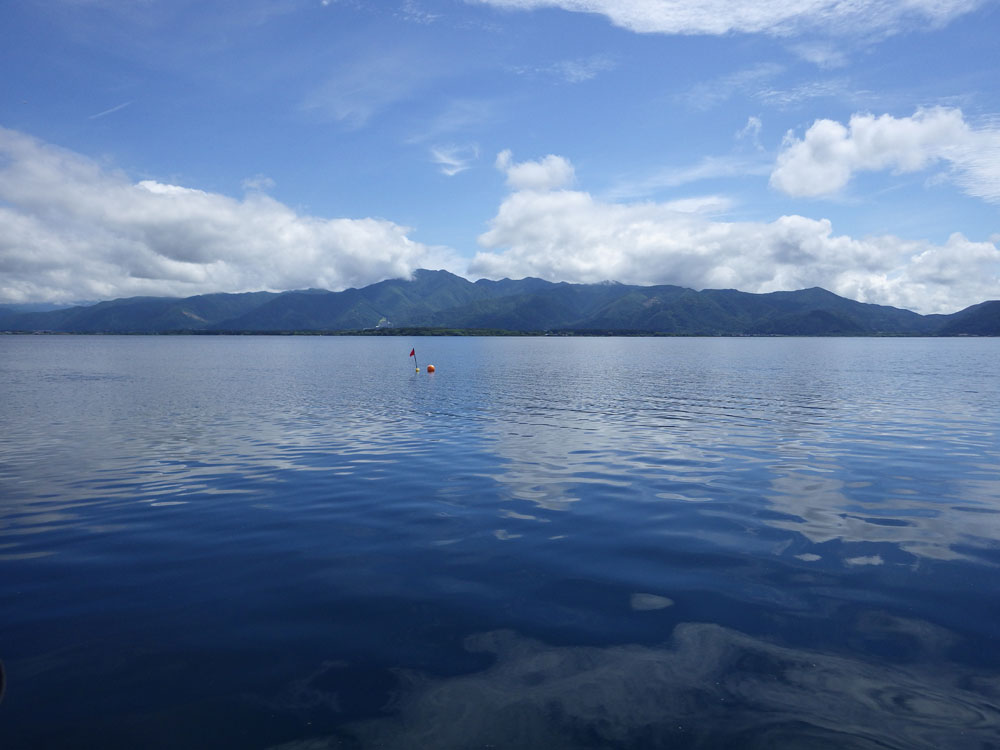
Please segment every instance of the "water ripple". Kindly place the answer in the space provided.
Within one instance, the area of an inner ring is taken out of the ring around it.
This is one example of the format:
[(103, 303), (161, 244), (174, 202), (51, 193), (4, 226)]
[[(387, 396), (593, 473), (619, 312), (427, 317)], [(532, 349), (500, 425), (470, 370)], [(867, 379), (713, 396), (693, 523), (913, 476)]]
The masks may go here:
[(181, 724), (221, 738), (218, 747), (337, 741), (438, 746), (696, 746), (979, 747), (996, 739), (1000, 540), (1000, 352), (992, 340), (636, 339), (432, 339), (417, 344), (438, 372), (414, 374), (407, 342), (390, 338), (4, 337), (0, 339), (0, 610), (0, 645), (13, 682), (4, 707), (15, 746), (139, 747), (158, 726), (163, 746), (182, 745)]

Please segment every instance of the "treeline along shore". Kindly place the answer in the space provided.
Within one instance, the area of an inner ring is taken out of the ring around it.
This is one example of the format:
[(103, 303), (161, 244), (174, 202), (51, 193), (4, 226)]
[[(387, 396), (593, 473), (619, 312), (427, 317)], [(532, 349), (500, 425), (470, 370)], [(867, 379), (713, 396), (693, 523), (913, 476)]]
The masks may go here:
[(8, 333), (279, 335), (505, 336), (518, 335), (621, 336), (1000, 336), (1000, 300), (986, 301), (951, 314), (922, 315), (909, 310), (849, 300), (820, 288), (759, 294), (730, 290), (694, 290), (671, 285), (641, 286), (608, 282), (597, 284), (554, 283), (535, 278), (469, 281), (446, 271), (417, 270), (411, 279), (395, 279), (337, 292), (314, 290), (200, 295), (186, 298), (134, 297), (45, 311), (25, 311), (15, 306), (0, 306), (0, 331)]

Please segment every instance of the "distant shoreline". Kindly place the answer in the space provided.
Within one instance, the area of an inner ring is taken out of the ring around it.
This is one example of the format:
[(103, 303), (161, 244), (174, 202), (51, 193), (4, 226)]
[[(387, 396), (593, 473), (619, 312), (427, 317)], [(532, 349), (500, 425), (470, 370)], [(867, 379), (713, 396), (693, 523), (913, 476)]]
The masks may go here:
[(860, 333), (856, 332), (811, 334), (763, 334), (679, 333), (627, 330), (582, 330), (516, 331), (497, 329), (472, 329), (415, 327), (409, 328), (347, 330), (326, 331), (320, 330), (302, 330), (272, 331), (263, 330), (229, 331), (192, 330), (135, 332), (117, 331), (80, 331), (72, 332), (50, 331), (0, 331), (0, 335), (25, 336), (283, 336), (355, 336), (420, 337), (535, 337), (638, 338), (643, 337), (666, 338), (996, 338), (996, 335), (963, 333), (953, 334), (913, 333)]

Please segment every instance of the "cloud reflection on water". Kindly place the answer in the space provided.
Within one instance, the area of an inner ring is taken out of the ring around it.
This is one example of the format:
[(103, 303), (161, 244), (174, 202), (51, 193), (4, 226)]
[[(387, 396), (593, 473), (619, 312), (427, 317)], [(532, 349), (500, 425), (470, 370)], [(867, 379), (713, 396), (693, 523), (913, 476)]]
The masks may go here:
[[(788, 471), (775, 475), (766, 498), (773, 508), (787, 516), (768, 520), (769, 525), (804, 535), (811, 543), (818, 545), (837, 540), (848, 543), (890, 544), (915, 556), (939, 560), (969, 559), (955, 547), (966, 545), (974, 547), (990, 546), (992, 540), (1000, 538), (1000, 486), (991, 486), (984, 480), (961, 476), (963, 469), (957, 465), (947, 488), (938, 490), (951, 496), (929, 497), (926, 478), (889, 477), (887, 483), (896, 486), (896, 491), (874, 491), (867, 482), (852, 483), (841, 477), (851, 476), (849, 468), (828, 466), (826, 475), (811, 471)], [(972, 491), (967, 491), (970, 481), (979, 485)], [(898, 491), (912, 487), (911, 494)]]
[[(927, 623), (872, 613), (862, 618), (857, 630), (864, 637), (902, 639), (912, 644), (918, 657), (905, 664), (888, 664), (840, 654), (781, 646), (715, 624), (687, 623), (677, 625), (669, 646), (551, 646), (510, 631), (494, 631), (468, 637), (466, 649), (495, 655), (496, 662), (484, 671), (447, 678), (394, 669), (399, 685), (390, 703), (392, 715), (348, 726), (348, 734), (364, 747), (397, 748), (429, 747), (440, 748), (736, 747), (745, 748), (992, 748), (1000, 732), (1000, 677), (945, 661), (944, 654), (952, 644), (948, 632)], [(343, 735), (284, 744), (280, 750), (353, 746)]]
[[(492, 478), (513, 498), (547, 511), (603, 512), (616, 523), (627, 514), (646, 514), (651, 523), (661, 525), (681, 517), (702, 519), (699, 534), (734, 548), (762, 527), (787, 531), (817, 546), (835, 541), (852, 546), (839, 551), (846, 561), (878, 554), (866, 545), (889, 544), (908, 554), (933, 560), (971, 559), (966, 549), (989, 549), (1000, 535), (1000, 443), (982, 419), (979, 391), (937, 388), (941, 373), (927, 372), (911, 378), (906, 389), (864, 360), (843, 364), (838, 355), (858, 356), (853, 343), (799, 342), (801, 359), (786, 361), (758, 359), (749, 342), (703, 342), (703, 359), (665, 362), (663, 370), (635, 368), (628, 380), (598, 366), (568, 375), (565, 369), (545, 373), (529, 393), (501, 379), (487, 409), (495, 418), (476, 424), (487, 445), (499, 460)], [(728, 517), (744, 525), (743, 532), (720, 536), (713, 522), (720, 510), (711, 506), (725, 506)], [(772, 342), (774, 353), (785, 353), (786, 342)], [(915, 362), (903, 356), (899, 366), (913, 367)], [(815, 553), (797, 544), (797, 554)], [(527, 380), (525, 373), (515, 373), (512, 380)]]

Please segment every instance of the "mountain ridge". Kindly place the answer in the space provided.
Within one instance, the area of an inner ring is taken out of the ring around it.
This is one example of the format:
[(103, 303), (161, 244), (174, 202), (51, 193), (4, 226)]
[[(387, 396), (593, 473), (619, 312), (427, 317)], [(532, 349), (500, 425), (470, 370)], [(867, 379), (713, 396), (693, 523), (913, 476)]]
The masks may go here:
[(391, 279), (337, 292), (315, 289), (274, 292), (217, 293), (185, 297), (132, 297), (67, 308), (25, 312), (0, 306), (0, 330), (9, 332), (122, 333), (212, 332), (217, 333), (341, 332), (383, 328), (435, 328), (521, 332), (614, 333), (673, 335), (871, 335), (1000, 336), (1000, 300), (985, 301), (949, 315), (922, 315), (909, 310), (846, 299), (819, 287), (759, 294), (730, 289), (695, 290), (673, 285), (640, 286), (617, 283), (577, 284), (532, 278), (470, 281), (446, 271), (418, 269), (410, 279)]

